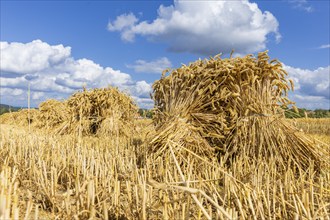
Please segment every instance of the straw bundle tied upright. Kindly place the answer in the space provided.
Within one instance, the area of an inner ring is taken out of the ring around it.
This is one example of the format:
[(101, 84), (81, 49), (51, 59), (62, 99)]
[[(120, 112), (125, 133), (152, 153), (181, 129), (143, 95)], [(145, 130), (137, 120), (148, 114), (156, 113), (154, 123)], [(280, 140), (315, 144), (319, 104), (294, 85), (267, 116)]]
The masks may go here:
[(93, 134), (110, 134), (130, 136), (133, 131), (135, 118), (137, 117), (137, 107), (129, 96), (119, 91), (118, 89), (109, 87), (109, 88), (94, 89), (89, 91), (85, 89), (81, 92), (74, 93), (67, 101), (67, 105), (70, 113), (70, 122), (68, 128), (69, 133), (80, 133), (88, 135)]
[[(56, 134), (70, 134), (93, 135), (113, 135), (130, 137), (134, 131), (135, 127), (135, 120), (137, 116), (137, 107), (131, 97), (121, 92), (117, 88), (107, 87), (109, 88), (104, 88), (79, 91), (75, 93), (65, 101), (60, 101), (51, 99), (43, 102), (39, 105), (39, 109), (30, 110), (30, 121), (34, 127)], [(6, 114), (1, 117), (1, 122), (4, 123), (17, 124), (27, 126), (28, 124), (28, 110), (20, 110), (22, 111)]]
[(57, 101), (59, 100), (50, 99), (43, 102), (39, 105), (39, 113), (37, 117), (37, 119), (34, 125), (39, 128), (42, 128), (47, 130), (51, 129), (52, 130), (61, 129), (61, 126), (67, 121), (68, 121), (69, 114), (68, 109), (65, 102)]
[(162, 78), (154, 83), (153, 87), (154, 93), (155, 109), (154, 122), (156, 126), (157, 135), (151, 140), (152, 147), (151, 151), (157, 155), (166, 151), (170, 143), (178, 151), (192, 152), (200, 156), (212, 157), (217, 154), (221, 156), (223, 163), (227, 163), (239, 156), (247, 156), (251, 159), (276, 158), (285, 168), (290, 161), (294, 164), (306, 168), (312, 159), (317, 166), (323, 164), (328, 158), (327, 152), (307, 138), (285, 120), (283, 107), (293, 104), (287, 97), (288, 91), (293, 88), (293, 82), (286, 79), (287, 74), (278, 60), (270, 60), (267, 51), (260, 53), (256, 57), (249, 55), (242, 57), (222, 59), (218, 55), (207, 60), (200, 60), (171, 71), (167, 70), (163, 72)]
[(0, 122), (0, 123), (9, 124), (13, 124), (23, 126), (28, 126), (30, 122), (31, 123), (34, 123), (39, 120), (37, 119), (38, 117), (39, 111), (35, 109), (30, 109), (30, 118), (29, 115), (28, 109), (22, 109), (16, 112), (4, 113), (6, 114), (1, 115)]

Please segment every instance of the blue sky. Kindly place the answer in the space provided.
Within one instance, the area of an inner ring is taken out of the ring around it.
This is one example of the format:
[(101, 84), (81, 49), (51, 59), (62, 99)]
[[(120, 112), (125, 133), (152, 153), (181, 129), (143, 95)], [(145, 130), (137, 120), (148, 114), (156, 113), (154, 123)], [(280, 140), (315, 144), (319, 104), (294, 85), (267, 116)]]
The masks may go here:
[(255, 53), (268, 49), (271, 58), (278, 58), (296, 84), (296, 91), (289, 96), (296, 102), (298, 107), (315, 108), (330, 108), (329, 79), (329, 40), (330, 36), (329, 17), (329, 1), (285, 0), (276, 1), (90, 1), (1, 1), (1, 27), (0, 32), (1, 48), (0, 83), (1, 103), (19, 106), (27, 106), (27, 85), (31, 84), (32, 105), (36, 106), (47, 98), (64, 99), (85, 85), (89, 88), (111, 85), (119, 87), (123, 91), (130, 93), (140, 106), (150, 108), (153, 104), (149, 97), (152, 83), (160, 77), (162, 70), (169, 67), (176, 68), (183, 63), (187, 64), (199, 58), (204, 58), (221, 52), (225, 58), (233, 48), (237, 56), (243, 56), (249, 53)]

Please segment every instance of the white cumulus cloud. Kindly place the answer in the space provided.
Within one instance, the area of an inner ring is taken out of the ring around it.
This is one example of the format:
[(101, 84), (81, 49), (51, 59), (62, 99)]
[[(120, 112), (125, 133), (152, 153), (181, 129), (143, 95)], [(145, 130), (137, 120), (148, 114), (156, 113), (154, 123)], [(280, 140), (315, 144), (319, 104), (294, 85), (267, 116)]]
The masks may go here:
[(33, 92), (32, 95), (32, 99), (35, 100), (39, 100), (43, 97), (44, 97), (45, 94), (42, 92)]
[(71, 52), (71, 48), (60, 45), (52, 46), (39, 40), (35, 40), (26, 44), (15, 42), (11, 43), (5, 42), (1, 42), (1, 69), (8, 72), (12, 72), (20, 74), (34, 73), (38, 71), (43, 70), (51, 66), (63, 61), (69, 57)]
[[(111, 23), (110, 21), (108, 24), (108, 30), (111, 31), (116, 31), (127, 30), (131, 28), (135, 25), (138, 20), (135, 16), (134, 14), (131, 13), (127, 14), (119, 15), (115, 21)], [(126, 32), (122, 34), (122, 38), (123, 40), (132, 41), (134, 38), (134, 34), (131, 34), (130, 31), (124, 31)]]
[(172, 64), (168, 58), (164, 57), (163, 57), (156, 60), (150, 61), (149, 62), (144, 60), (136, 60), (135, 63), (131, 65), (127, 65), (128, 68), (130, 68), (134, 69), (135, 72), (144, 73), (152, 73), (161, 74), (163, 70), (167, 69), (172, 67)]
[[(27, 100), (27, 92), (21, 89), (13, 88), (6, 88), (0, 87), (0, 103), (3, 104), (10, 104), (9, 101), (16, 100), (14, 101), (20, 102), (26, 100)], [(16, 106), (20, 106), (22, 105), (18, 105)]]
[(252, 3), (247, 0), (235, 1), (193, 1), (175, 0), (173, 5), (167, 6), (160, 5), (157, 18), (152, 21), (140, 21), (133, 13), (120, 15), (113, 21), (108, 22), (108, 31), (120, 31), (122, 40), (133, 42), (136, 35), (146, 36), (149, 40), (156, 42), (164, 42), (168, 44), (171, 51), (178, 52), (187, 52), (208, 55), (213, 55), (219, 53), (227, 53), (234, 50), (239, 53), (249, 53), (259, 51), (265, 49), (268, 35), (274, 33), (276, 40), (280, 40), (279, 25), (277, 19), (268, 11), (262, 12), (256, 3)]
[(0, 93), (3, 97), (3, 95), (11, 95), (15, 96), (22, 95), (24, 92), (24, 90), (20, 89), (2, 88), (0, 89)]
[(143, 107), (144, 108), (150, 109), (154, 107), (154, 103), (152, 99), (148, 98), (142, 98), (134, 96), (133, 97), (134, 99), (138, 105)]
[(141, 97), (146, 98), (150, 98), (150, 93), (152, 92), (152, 88), (151, 84), (150, 84), (145, 81), (141, 81), (137, 82), (135, 87), (133, 87), (134, 91), (132, 93), (140, 96)]
[(329, 99), (327, 99), (322, 96), (312, 96), (300, 95), (296, 94), (291, 97), (292, 101), (293, 99), (296, 103), (297, 101), (297, 106), (301, 108), (312, 109), (330, 109), (330, 104)]
[(329, 81), (330, 75), (330, 66), (326, 67), (320, 67), (314, 70), (295, 68), (290, 66), (284, 65), (284, 69), (289, 73), (288, 77), (294, 81), (295, 87), (295, 91), (293, 95), (293, 100), (303, 107), (306, 107), (314, 109), (317, 108), (321, 108), (330, 109), (330, 92), (329, 88), (330, 80)]
[(124, 91), (130, 93), (133, 97), (144, 98), (138, 102), (143, 106), (144, 102), (151, 90), (151, 85), (143, 81), (134, 81), (129, 74), (114, 69), (110, 67), (103, 67), (91, 60), (87, 59), (81, 59), (75, 60), (71, 55), (71, 48), (60, 45), (50, 45), (40, 40), (36, 40), (28, 43), (6, 42), (1, 42), (1, 63), (0, 70), (1, 74), (0, 78), (1, 82), (0, 88), (1, 90), (1, 102), (4, 103), (22, 106), (26, 106), (27, 100), (27, 89), (30, 85), (31, 93), (32, 105), (36, 105), (48, 98), (55, 98), (60, 99), (65, 98), (75, 91), (80, 90), (84, 86), (91, 88), (107, 87), (109, 85), (115, 86)]

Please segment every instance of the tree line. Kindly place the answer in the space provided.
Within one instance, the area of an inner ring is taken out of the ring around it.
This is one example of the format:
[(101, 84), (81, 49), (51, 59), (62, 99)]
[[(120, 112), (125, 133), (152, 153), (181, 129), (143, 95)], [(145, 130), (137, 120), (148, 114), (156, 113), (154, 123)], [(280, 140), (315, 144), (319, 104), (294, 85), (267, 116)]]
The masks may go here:
[[(292, 108), (291, 109), (287, 108), (285, 110), (285, 114), (286, 118), (330, 118), (330, 108), (329, 110), (321, 109), (310, 110), (303, 108), (297, 108), (296, 110)], [(9, 106), (9, 105), (0, 104), (0, 115), (9, 112), (14, 112), (19, 110), (23, 108)], [(140, 117), (143, 118), (152, 118), (153, 116), (153, 111), (150, 109), (139, 108), (138, 112)]]
[(303, 108), (297, 108), (296, 110), (292, 108), (290, 109), (286, 108), (288, 109), (285, 109), (285, 114), (286, 118), (330, 118), (330, 108), (329, 110), (321, 109), (310, 110)]

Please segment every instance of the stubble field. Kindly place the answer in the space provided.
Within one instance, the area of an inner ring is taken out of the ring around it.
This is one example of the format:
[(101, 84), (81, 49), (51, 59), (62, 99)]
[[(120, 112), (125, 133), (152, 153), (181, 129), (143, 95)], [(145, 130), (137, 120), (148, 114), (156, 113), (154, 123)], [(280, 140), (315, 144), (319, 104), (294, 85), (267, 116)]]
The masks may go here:
[[(206, 161), (193, 154), (185, 158), (178, 158), (170, 155), (156, 159), (147, 154), (147, 138), (154, 130), (152, 121), (147, 119), (137, 120), (135, 136), (125, 139), (118, 136), (88, 137), (80, 137), (76, 135), (52, 135), (42, 130), (16, 125), (1, 124), (1, 146), (0, 156), (1, 174), (0, 219), (171, 219), (283, 219), (329, 219), (330, 185), (330, 169), (317, 171), (312, 162), (305, 170), (290, 168), (281, 171), (272, 160), (251, 162), (248, 158), (238, 158), (230, 168), (214, 159)], [(315, 140), (315, 144), (323, 145), (329, 151), (329, 137), (330, 119), (301, 119), (289, 121), (300, 129), (308, 131), (305, 136)]]

